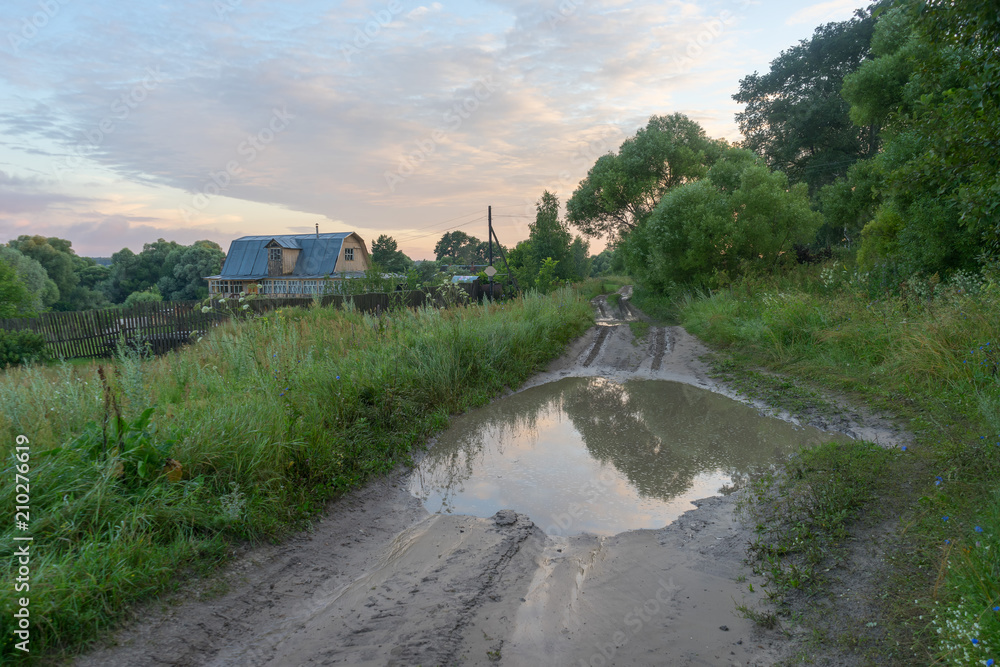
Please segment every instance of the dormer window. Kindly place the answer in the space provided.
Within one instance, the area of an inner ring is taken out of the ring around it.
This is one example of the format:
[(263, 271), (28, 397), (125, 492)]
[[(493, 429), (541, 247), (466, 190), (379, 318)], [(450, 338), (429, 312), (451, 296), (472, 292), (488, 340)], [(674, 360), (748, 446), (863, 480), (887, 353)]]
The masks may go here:
[(344, 253), (344, 259), (347, 261), (354, 261), (354, 248), (345, 248)]
[(278, 247), (269, 248), (269, 255), (268, 257), (269, 261), (280, 262), (282, 258), (282, 248)]

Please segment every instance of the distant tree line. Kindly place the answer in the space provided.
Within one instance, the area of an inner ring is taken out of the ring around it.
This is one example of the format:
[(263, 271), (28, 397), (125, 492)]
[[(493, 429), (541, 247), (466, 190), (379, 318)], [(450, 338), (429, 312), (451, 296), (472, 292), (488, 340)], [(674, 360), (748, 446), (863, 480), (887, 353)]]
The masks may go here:
[(99, 309), (116, 304), (129, 305), (138, 301), (189, 300), (207, 297), (208, 289), (204, 276), (216, 274), (221, 270), (224, 253), (219, 245), (210, 241), (199, 241), (187, 246), (161, 239), (145, 245), (139, 254), (126, 248), (114, 254), (106, 265), (76, 254), (70, 241), (54, 237), (22, 235), (0, 247), (0, 317), (30, 317), (49, 310), (60, 311)]

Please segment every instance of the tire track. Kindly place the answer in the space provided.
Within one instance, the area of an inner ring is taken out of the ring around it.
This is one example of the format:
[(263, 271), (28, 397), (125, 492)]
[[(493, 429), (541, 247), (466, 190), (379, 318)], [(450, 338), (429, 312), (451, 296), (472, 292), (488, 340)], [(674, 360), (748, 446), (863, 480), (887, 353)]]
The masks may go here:
[(659, 371), (661, 367), (667, 343), (666, 340), (666, 329), (662, 327), (656, 329), (656, 331), (653, 348), (653, 357), (651, 369), (654, 371)]
[(594, 361), (598, 355), (604, 342), (606, 339), (611, 328), (607, 326), (601, 326), (593, 348), (587, 358), (582, 365), (584, 367), (589, 367)]

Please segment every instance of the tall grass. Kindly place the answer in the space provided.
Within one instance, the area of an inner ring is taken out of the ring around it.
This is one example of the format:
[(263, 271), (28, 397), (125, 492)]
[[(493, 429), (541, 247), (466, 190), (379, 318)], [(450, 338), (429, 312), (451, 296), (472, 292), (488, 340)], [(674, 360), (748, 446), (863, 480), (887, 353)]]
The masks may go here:
[[(14, 509), (14, 441), (22, 433), (30, 439), (31, 518), (29, 534), (4, 525), (0, 547), (7, 582), (15, 577), (13, 534), (32, 535), (30, 598), (32, 656), (76, 648), (113, 623), (132, 602), (162, 591), (186, 569), (210, 567), (222, 558), (232, 540), (275, 538), (300, 525), (327, 500), (408, 459), (409, 452), (447, 424), (449, 415), (486, 402), (507, 387), (516, 387), (593, 321), (588, 303), (567, 289), (546, 297), (533, 295), (508, 303), (395, 311), (378, 317), (317, 307), (278, 311), (254, 321), (228, 324), (190, 348), (154, 360), (125, 356), (97, 371), (97, 366), (19, 367), (0, 375), (0, 426), (4, 466), (0, 505)], [(5, 585), (0, 596), (3, 660), (27, 657), (13, 648), (14, 612), (18, 594)]]
[[(767, 279), (746, 279), (714, 294), (674, 299), (686, 329), (722, 350), (746, 368), (762, 366), (859, 396), (909, 420), (918, 437), (918, 445), (909, 450), (888, 494), (915, 494), (919, 501), (908, 510), (913, 552), (897, 555), (918, 576), (902, 583), (906, 590), (886, 592), (899, 596), (904, 615), (914, 619), (918, 639), (947, 664), (1000, 664), (1000, 549), (997, 544), (1000, 531), (1000, 351), (1000, 284), (995, 275), (972, 276), (962, 273), (943, 283), (937, 276), (913, 278), (892, 286), (892, 291), (877, 291), (870, 277), (834, 264)], [(925, 577), (928, 571), (944, 573), (940, 580)], [(927, 560), (939, 562), (937, 568), (925, 568)]]

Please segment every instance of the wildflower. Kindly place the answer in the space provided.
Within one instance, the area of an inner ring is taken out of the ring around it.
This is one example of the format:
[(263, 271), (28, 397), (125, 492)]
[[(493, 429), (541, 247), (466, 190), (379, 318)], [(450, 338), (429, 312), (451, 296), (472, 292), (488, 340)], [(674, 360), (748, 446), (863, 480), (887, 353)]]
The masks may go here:
[(201, 312), (206, 313), (210, 311), (210, 307), (206, 305), (207, 306), (202, 306), (201, 311)]
[(944, 543), (947, 545), (950, 545), (951, 542), (950, 539), (945, 539)]
[(339, 381), (340, 377), (338, 374), (336, 377), (337, 381), (338, 379)]
[(981, 533), (983, 532), (983, 528), (982, 527), (977, 525), (974, 529), (976, 533)]
[(979, 639), (977, 638), (972, 638), (971, 642), (972, 640), (973, 645), (978, 645), (979, 641)]
[(994, 663), (995, 665), (994, 659), (991, 658), (986, 661), (986, 666), (989, 667), (993, 667)]
[(993, 609), (993, 611), (995, 611), (1000, 612), (1000, 606), (995, 606)]
[(905, 445), (903, 445), (901, 449), (902, 449), (903, 452), (907, 451), (907, 446)]
[(284, 396), (285, 394), (285, 392), (282, 392), (278, 395), (280, 396)]

